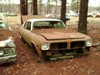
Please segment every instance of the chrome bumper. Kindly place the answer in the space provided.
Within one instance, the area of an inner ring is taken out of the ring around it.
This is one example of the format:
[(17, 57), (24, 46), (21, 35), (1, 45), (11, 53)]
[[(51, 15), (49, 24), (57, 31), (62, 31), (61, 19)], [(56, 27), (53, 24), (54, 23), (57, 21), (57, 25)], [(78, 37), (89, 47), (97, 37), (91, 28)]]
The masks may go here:
[(12, 62), (16, 61), (16, 56), (18, 55), (16, 54), (8, 56), (0, 57), (0, 64)]

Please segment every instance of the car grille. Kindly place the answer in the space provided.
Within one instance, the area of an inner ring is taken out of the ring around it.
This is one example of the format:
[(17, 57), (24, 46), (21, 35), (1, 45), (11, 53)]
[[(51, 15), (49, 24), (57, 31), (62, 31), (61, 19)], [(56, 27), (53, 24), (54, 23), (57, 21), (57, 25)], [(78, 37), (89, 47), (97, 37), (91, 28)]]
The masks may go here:
[(64, 43), (52, 43), (50, 46), (51, 49), (56, 50), (63, 50), (67, 48), (67, 42), (62, 42)]
[(65, 50), (69, 49), (80, 48), (85, 46), (85, 42), (83, 41), (74, 41), (69, 43), (65, 42), (55, 43), (51, 43), (50, 48), (52, 50)]
[[(85, 44), (85, 42), (83, 41), (73, 41), (69, 42), (65, 42), (55, 43), (51, 43), (50, 46), (50, 50), (46, 51), (45, 50), (45, 55), (48, 56), (58, 56), (59, 54), (62, 55), (71, 55), (72, 53), (72, 55), (76, 54), (77, 50), (81, 49), (82, 48), (84, 48)], [(82, 50), (80, 50), (80, 51), (81, 51)]]
[(74, 41), (76, 42), (71, 42), (70, 44), (70, 48), (73, 48), (82, 47), (86, 44), (85, 43), (84, 41)]

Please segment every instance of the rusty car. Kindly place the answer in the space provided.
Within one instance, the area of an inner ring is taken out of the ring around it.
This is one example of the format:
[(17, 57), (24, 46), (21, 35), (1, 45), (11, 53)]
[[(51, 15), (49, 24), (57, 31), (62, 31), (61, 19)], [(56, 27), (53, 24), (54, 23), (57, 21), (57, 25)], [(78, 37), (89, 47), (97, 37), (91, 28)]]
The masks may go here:
[(3, 20), (0, 20), (0, 64), (9, 63), (17, 61), (16, 60), (16, 54), (17, 56), (15, 49), (16, 45), (15, 47), (14, 37), (13, 39), (13, 34), (12, 30), (8, 24), (8, 23)]
[(19, 29), (19, 31), (21, 39), (22, 39), (31, 47), (36, 51), (40, 58), (47, 58), (51, 60), (55, 60), (64, 58), (68, 58), (68, 56), (72, 56), (70, 57), (77, 55), (83, 54), (85, 53), (89, 53), (91, 45), (92, 45), (92, 41), (90, 36), (80, 33), (76, 31), (77, 32), (72, 32), (68, 31), (65, 25), (61, 20), (57, 19), (44, 18), (42, 19), (30, 19), (26, 20), (23, 24)]

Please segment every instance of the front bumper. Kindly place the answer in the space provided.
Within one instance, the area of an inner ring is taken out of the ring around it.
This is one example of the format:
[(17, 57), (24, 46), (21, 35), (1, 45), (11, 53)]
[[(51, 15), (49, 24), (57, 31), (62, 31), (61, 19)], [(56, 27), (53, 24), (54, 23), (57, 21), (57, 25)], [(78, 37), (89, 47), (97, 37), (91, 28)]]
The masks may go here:
[(0, 57), (0, 64), (13, 62), (17, 60), (16, 59), (17, 54), (13, 54), (15, 55), (6, 56)]
[(63, 59), (67, 58), (71, 58), (82, 55), (87, 54), (88, 54), (90, 47), (84, 47), (80, 48), (71, 49), (59, 50), (53, 50), (43, 51), (44, 58), (45, 57), (47, 57), (51, 60)]

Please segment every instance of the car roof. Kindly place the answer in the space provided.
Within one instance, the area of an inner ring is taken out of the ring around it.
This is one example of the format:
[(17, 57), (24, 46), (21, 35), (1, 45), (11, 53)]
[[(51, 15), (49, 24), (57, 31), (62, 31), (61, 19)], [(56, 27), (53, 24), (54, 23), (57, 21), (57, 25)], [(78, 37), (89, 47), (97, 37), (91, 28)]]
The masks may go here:
[(28, 19), (27, 21), (35, 22), (36, 21), (62, 21), (58, 19), (51, 19), (47, 18), (43, 18), (41, 19)]

